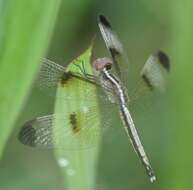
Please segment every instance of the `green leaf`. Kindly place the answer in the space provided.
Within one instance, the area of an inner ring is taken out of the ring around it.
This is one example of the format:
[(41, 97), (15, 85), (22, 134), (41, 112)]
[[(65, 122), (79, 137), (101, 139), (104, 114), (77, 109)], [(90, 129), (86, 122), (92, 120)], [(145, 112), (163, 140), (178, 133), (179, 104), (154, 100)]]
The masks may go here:
[[(95, 188), (96, 167), (98, 155), (99, 146), (100, 142), (101, 124), (99, 109), (98, 105), (96, 89), (95, 85), (79, 79), (75, 78), (68, 78), (63, 84), (58, 87), (56, 103), (55, 108), (55, 112), (63, 115), (66, 120), (55, 120), (56, 129), (61, 128), (68, 132), (69, 136), (64, 134), (63, 142), (64, 140), (63, 149), (56, 149), (56, 156), (59, 163), (66, 179), (67, 185), (69, 190), (91, 190)], [(67, 71), (70, 71), (78, 73), (83, 74), (81, 68), (85, 68), (86, 72), (91, 74), (92, 70), (90, 62), (92, 47), (91, 47), (80, 56), (67, 66)], [(95, 145), (95, 147), (91, 148), (89, 147)]]
[(59, 6), (60, 0), (53, 1), (51, 0), (43, 0), (39, 1), (35, 0), (6, 0), (0, 2), (0, 39), (0, 84), (1, 88), (0, 95), (0, 155), (2, 154), (3, 148), (20, 111), (24, 102), (31, 83), (38, 68), (39, 60), (48, 44), (48, 40), (55, 20), (57, 11)]

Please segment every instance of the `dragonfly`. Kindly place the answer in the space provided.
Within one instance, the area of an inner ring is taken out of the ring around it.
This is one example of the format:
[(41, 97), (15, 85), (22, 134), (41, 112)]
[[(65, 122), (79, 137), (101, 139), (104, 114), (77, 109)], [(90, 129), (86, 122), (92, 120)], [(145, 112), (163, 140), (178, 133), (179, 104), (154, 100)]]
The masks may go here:
[[(122, 44), (114, 30), (112, 28), (110, 21), (103, 15), (99, 15), (98, 20), (98, 26), (107, 49), (110, 53), (111, 57), (96, 58), (91, 65), (97, 74), (93, 75), (86, 72), (83, 64), (79, 67), (81, 74), (70, 72), (66, 72), (64, 67), (56, 63), (45, 58), (42, 59), (42, 66), (40, 72), (40, 76), (41, 86), (46, 89), (50, 90), (57, 87), (58, 83), (67, 80), (72, 77), (98, 87), (103, 90), (109, 102), (113, 104), (115, 103), (119, 111), (119, 115), (123, 126), (136, 153), (145, 169), (146, 172), (151, 182), (155, 182), (156, 178), (155, 174), (141, 141), (132, 116), (129, 109), (130, 98), (129, 97), (127, 91), (125, 78), (127, 78), (128, 59)], [(75, 114), (71, 114), (67, 119), (61, 114), (53, 114), (35, 118), (26, 122), (21, 129), (19, 133), (19, 140), (25, 145), (33, 147), (54, 148), (60, 146), (61, 142), (60, 141), (65, 141), (65, 137), (72, 134), (72, 130), (75, 131), (73, 136), (78, 136), (83, 131), (87, 134), (78, 144), (77, 148), (83, 148), (94, 144), (94, 139), (98, 134), (99, 126), (95, 126), (92, 122), (91, 124), (89, 119), (95, 117), (94, 108), (84, 113), (85, 120), (88, 124), (86, 127), (82, 126), (80, 130), (76, 128), (77, 122)], [(162, 51), (158, 51), (149, 56), (142, 69), (140, 75), (144, 85), (148, 91), (163, 90), (166, 82), (166, 77), (170, 70), (170, 63), (168, 55)], [(53, 122), (55, 119), (64, 120), (68, 120), (72, 126), (72, 129), (66, 128), (62, 130), (58, 129), (57, 133), (59, 134), (59, 141), (56, 141), (53, 137), (53, 130), (54, 126)], [(108, 124), (104, 122), (103, 125), (107, 126)], [(74, 142), (67, 142), (70, 144)]]

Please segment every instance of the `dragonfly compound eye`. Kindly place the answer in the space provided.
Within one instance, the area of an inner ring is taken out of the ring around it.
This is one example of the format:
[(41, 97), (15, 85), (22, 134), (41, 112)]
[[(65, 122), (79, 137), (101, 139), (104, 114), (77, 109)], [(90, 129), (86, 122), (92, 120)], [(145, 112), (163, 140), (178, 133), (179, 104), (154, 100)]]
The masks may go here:
[(93, 63), (94, 68), (98, 71), (102, 71), (105, 67), (107, 70), (110, 70), (112, 66), (113, 63), (111, 59), (106, 57), (102, 58), (100, 58), (96, 59)]

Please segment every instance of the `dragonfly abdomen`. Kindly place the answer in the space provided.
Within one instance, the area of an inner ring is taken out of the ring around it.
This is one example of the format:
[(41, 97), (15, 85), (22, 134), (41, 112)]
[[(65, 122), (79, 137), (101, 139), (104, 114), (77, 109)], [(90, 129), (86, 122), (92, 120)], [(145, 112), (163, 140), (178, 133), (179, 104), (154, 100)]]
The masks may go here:
[(150, 181), (153, 182), (157, 179), (156, 178), (154, 174), (154, 172), (151, 166), (147, 156), (145, 152), (139, 137), (138, 133), (136, 129), (130, 113), (126, 105), (124, 104), (120, 104), (120, 115), (125, 129), (132, 145), (135, 151), (139, 157), (146, 170), (147, 173), (150, 178)]

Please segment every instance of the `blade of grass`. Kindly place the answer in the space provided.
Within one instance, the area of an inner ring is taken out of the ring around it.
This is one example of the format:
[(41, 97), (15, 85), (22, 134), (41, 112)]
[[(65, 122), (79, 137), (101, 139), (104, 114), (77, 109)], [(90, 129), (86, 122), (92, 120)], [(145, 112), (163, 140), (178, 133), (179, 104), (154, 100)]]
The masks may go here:
[[(87, 82), (75, 79), (70, 80), (64, 83), (63, 87), (59, 87), (57, 92), (57, 96), (60, 97), (62, 96), (64, 98), (56, 98), (55, 113), (63, 113), (65, 118), (69, 118), (70, 114), (74, 113), (77, 114), (77, 126), (79, 123), (80, 131), (82, 127), (85, 127), (92, 130), (93, 125), (100, 127), (100, 118), (97, 100), (96, 91), (96, 87), (92, 84), (87, 83)], [(65, 177), (67, 185), (69, 190), (91, 190), (95, 188), (96, 166), (98, 155), (100, 139), (100, 135), (94, 138), (94, 143), (98, 145), (93, 148), (88, 149), (78, 150), (65, 151), (61, 149), (56, 150), (56, 158), (59, 162), (59, 164)], [(72, 64), (74, 63), (81, 66), (83, 60), (85, 68), (88, 73), (92, 73), (90, 61), (91, 52), (92, 48), (90, 47), (88, 50), (70, 64), (66, 69), (72, 71), (79, 72), (79, 69)], [(88, 124), (85, 120), (84, 109), (88, 107), (95, 107), (95, 117), (92, 118)], [(56, 121), (56, 127), (68, 128), (66, 127), (72, 128), (70, 120), (62, 121)], [(71, 136), (64, 139), (65, 142), (75, 142), (74, 141), (73, 131)], [(94, 129), (88, 133), (91, 137), (92, 140), (93, 135), (91, 134), (95, 133)], [(88, 137), (87, 131), (83, 131), (83, 136), (79, 137)], [(69, 144), (67, 148), (72, 149), (74, 148), (74, 144), (72, 143), (70, 148)], [(88, 92), (93, 96), (88, 96)], [(61, 165), (61, 160), (64, 164)], [(64, 149), (66, 148), (64, 142)]]
[(0, 87), (1, 85), (0, 95), (0, 157), (4, 146), (13, 126), (16, 119), (21, 109), (33, 78), (38, 68), (38, 61), (47, 45), (48, 41), (56, 16), (57, 11), (59, 6), (60, 0), (53, 1), (51, 0), (40, 0), (42, 1), (34, 0), (5, 0), (0, 3), (1, 20), (0, 21)]

